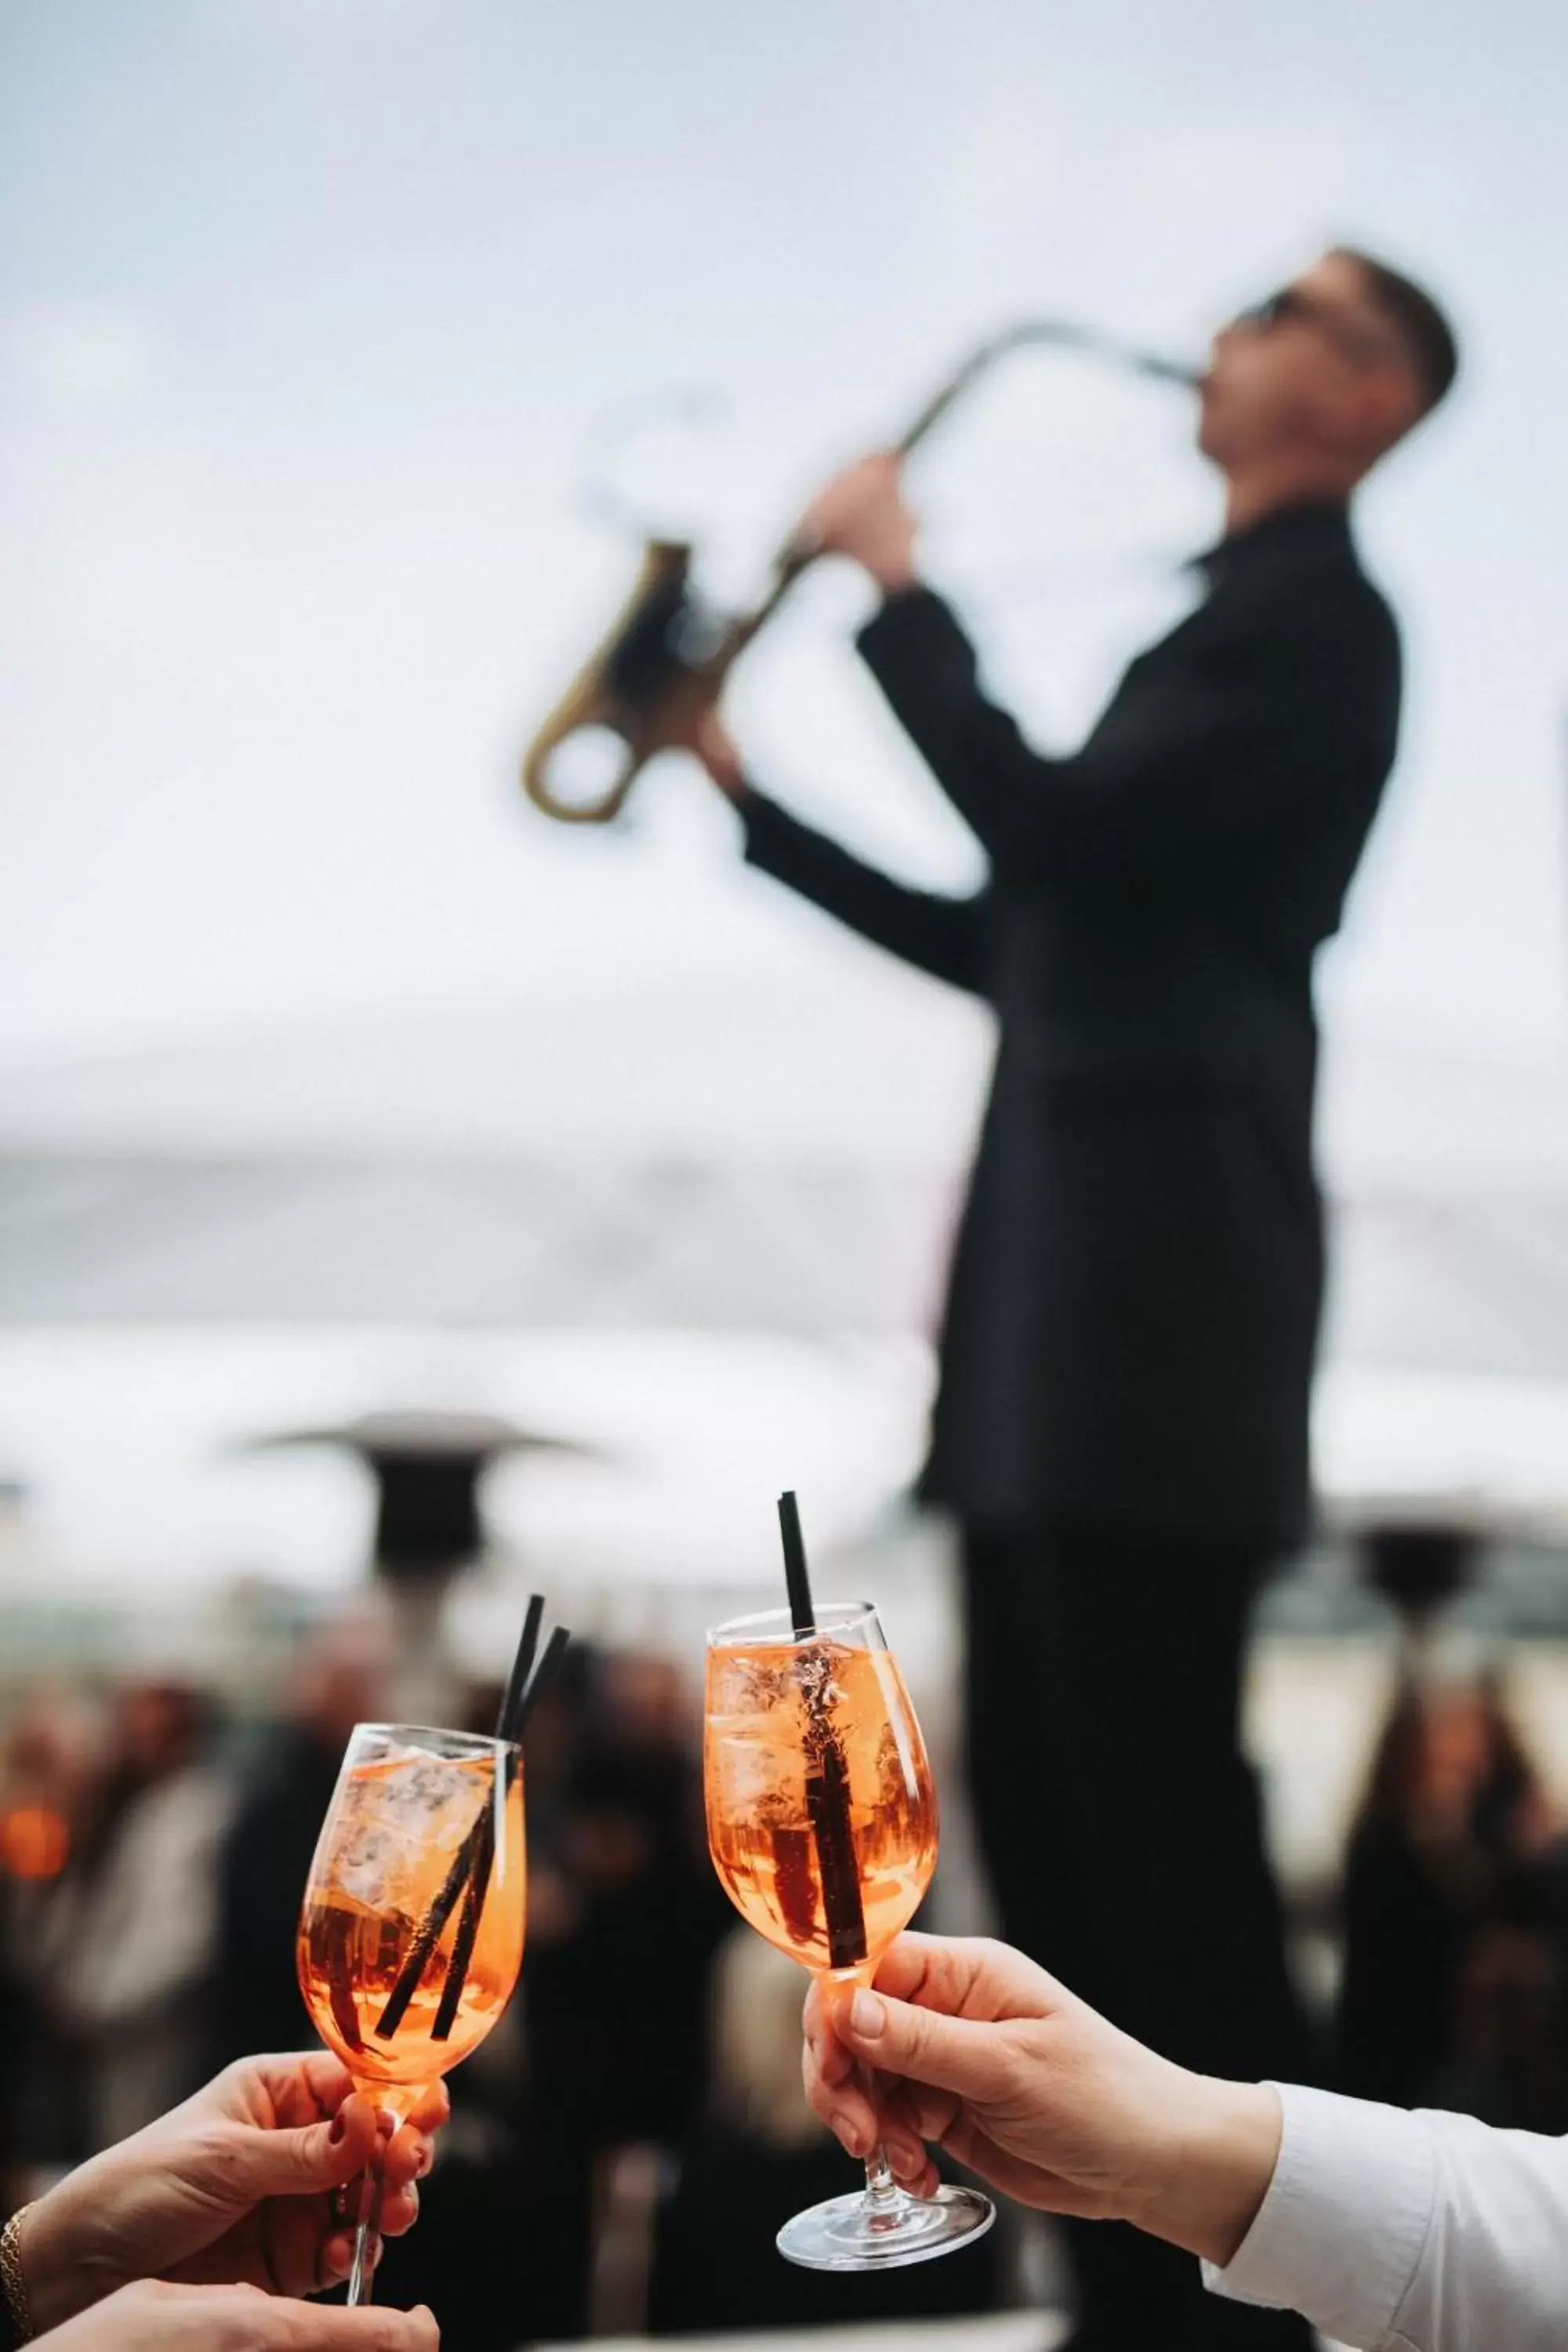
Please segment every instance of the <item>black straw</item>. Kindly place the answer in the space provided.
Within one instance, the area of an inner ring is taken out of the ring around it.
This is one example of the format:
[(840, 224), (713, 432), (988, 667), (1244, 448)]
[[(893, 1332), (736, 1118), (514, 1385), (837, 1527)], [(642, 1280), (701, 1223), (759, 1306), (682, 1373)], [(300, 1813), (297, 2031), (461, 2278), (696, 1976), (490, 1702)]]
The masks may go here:
[(378, 2039), (386, 2039), (396, 2032), (437, 1947), (454, 1906), (470, 1874), (479, 1823), (493, 1815), (493, 1800), (487, 1794), (479, 1820), (467, 1834), (453, 1861), (448, 1873), (408, 1951), (403, 1969), (374, 2028)]
[[(432, 2038), (444, 2041), (449, 2036), (467, 1977), (494, 1862), (495, 1842), (495, 1800), (488, 1794), (419, 1929), (374, 2030), (379, 2040), (396, 2033), (461, 1895), (464, 1904)], [(571, 1638), (565, 1627), (556, 1627), (534, 1667), (545, 1601), (537, 1593), (530, 1598), (516, 1655), (497, 1720), (496, 1738), (516, 1746), (541, 1692), (554, 1675)], [(510, 1753), (503, 1759), (503, 1796), (509, 1794), (517, 1759)]]
[(571, 1638), (567, 1629), (558, 1625), (552, 1632), (530, 1681), (521, 1698), (512, 1727), (500, 1736), (520, 1743), (540, 1697), (557, 1673)]
[[(867, 1942), (858, 1862), (850, 1815), (848, 1770), (841, 1742), (824, 1696), (821, 1677), (802, 1673), (801, 1686), (806, 1712), (806, 1808), (816, 1855), (831, 1968), (853, 1967), (866, 1958)], [(796, 1640), (811, 1640), (816, 1630), (796, 1495), (791, 1489), (780, 1496), (778, 1506), (791, 1618)]]
[(515, 1738), (516, 1733), (511, 1727), (521, 1707), (535, 1656), (544, 1606), (543, 1596), (536, 1593), (530, 1598), (511, 1671), (497, 1717), (494, 1735), (499, 1738)]
[(457, 1936), (431, 2036), (434, 2042), (447, 2041), (457, 2015), (472, 1956), (491, 1874), (495, 1853), (495, 1819), (493, 1804), (488, 1802), (477, 1826), (478, 1839)]
[(789, 1489), (779, 1496), (778, 1506), (789, 1606), (795, 1639), (807, 1639), (816, 1629), (796, 1494)]

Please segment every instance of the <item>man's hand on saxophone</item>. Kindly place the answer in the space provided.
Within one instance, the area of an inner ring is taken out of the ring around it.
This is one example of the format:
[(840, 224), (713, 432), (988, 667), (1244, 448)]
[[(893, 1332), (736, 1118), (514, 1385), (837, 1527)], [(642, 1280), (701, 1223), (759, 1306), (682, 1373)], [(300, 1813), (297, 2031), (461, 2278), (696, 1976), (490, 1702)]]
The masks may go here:
[(902, 490), (902, 460), (896, 453), (879, 452), (859, 458), (832, 477), (808, 506), (795, 534), (795, 544), (821, 553), (837, 553), (859, 563), (888, 595), (915, 585), (918, 576), (916, 556), (919, 525)]

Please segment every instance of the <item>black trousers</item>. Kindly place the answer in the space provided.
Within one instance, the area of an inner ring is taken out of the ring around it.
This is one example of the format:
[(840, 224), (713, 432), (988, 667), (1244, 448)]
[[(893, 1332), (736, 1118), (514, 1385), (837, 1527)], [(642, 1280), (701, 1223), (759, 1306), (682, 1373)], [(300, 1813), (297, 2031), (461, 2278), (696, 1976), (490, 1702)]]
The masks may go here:
[[(1255, 1556), (1088, 1531), (970, 1529), (963, 1538), (969, 1776), (981, 1851), (1005, 1936), (1121, 2026), (1182, 2064), (1237, 2079), (1315, 2079), (1318, 2053), (1286, 1969), (1280, 1904), (1263, 1845), (1258, 1789), (1238, 1745), (1240, 1674), (1248, 1614), (1265, 1564)], [(1118, 2223), (1066, 2224), (1078, 2287), (1082, 2352), (1296, 2351), (1312, 2340), (1302, 2321), (1226, 2303), (1205, 2293), (1195, 2260)]]

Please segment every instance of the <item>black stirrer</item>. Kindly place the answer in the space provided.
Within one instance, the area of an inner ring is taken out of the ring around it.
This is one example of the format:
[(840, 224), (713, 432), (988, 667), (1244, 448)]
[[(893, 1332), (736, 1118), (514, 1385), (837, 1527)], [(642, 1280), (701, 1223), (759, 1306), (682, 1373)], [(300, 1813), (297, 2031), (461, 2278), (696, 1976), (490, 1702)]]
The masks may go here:
[(432, 2033), (432, 2041), (443, 2042), (450, 2037), (471, 1959), (495, 1858), (495, 1820), (493, 1801), (487, 1803), (474, 1832), (471, 1865), (458, 1930)]
[[(433, 2037), (447, 2039), (466, 1977), (494, 1857), (494, 1806), (488, 1801), (458, 1850), (447, 1877), (426, 1914), (374, 2030), (379, 2039), (396, 2033), (459, 1896), (468, 1890)], [(497, 1719), (496, 1738), (516, 1742), (541, 1689), (552, 1675), (570, 1638), (564, 1627), (554, 1629), (536, 1673), (533, 1669), (544, 1605), (542, 1594), (530, 1597), (517, 1651)], [(506, 1786), (509, 1790), (513, 1759), (506, 1759)]]
[(816, 1629), (797, 1498), (794, 1490), (787, 1490), (778, 1497), (778, 1506), (789, 1608), (795, 1639), (807, 1640)]
[(556, 1674), (571, 1639), (568, 1630), (562, 1625), (553, 1629), (509, 1724), (498, 1736), (516, 1745), (521, 1743), (528, 1723), (542, 1693)]
[(520, 1710), (530, 1675), (532, 1669), (544, 1608), (543, 1595), (536, 1593), (530, 1597), (516, 1654), (496, 1721), (495, 1735), (499, 1739), (514, 1737), (508, 1727)]
[[(853, 1967), (866, 1959), (867, 1945), (859, 1878), (850, 1817), (848, 1772), (843, 1751), (817, 1677), (800, 1675), (807, 1718), (807, 1766), (805, 1790), (808, 1819), (816, 1851), (831, 1969)], [(780, 1496), (778, 1505), (791, 1622), (797, 1641), (808, 1640), (816, 1630), (796, 1495), (792, 1489)]]
[[(449, 2038), (468, 1970), (495, 1857), (494, 1808), (488, 1806), (470, 1833), (472, 1864), (451, 1959), (432, 2032), (433, 2041), (443, 2042)], [(517, 1684), (515, 1701), (510, 1688), (502, 1708), (497, 1737), (517, 1746), (541, 1694), (553, 1676), (571, 1638), (566, 1628), (555, 1627), (531, 1678)], [(504, 1793), (509, 1793), (516, 1760), (510, 1752), (505, 1759)]]
[[(468, 1970), (495, 1857), (494, 1809), (488, 1807), (470, 1834), (474, 1848), (471, 1872), (452, 1955), (431, 2039), (440, 2042), (449, 2038)], [(498, 1720), (497, 1738), (517, 1746), (543, 1687), (552, 1679), (571, 1638), (566, 1628), (556, 1626), (531, 1677), (514, 1673)], [(505, 1759), (503, 1793), (509, 1794), (516, 1759), (509, 1752)], [(534, 1640), (542, 1603), (536, 1595), (531, 1608)]]

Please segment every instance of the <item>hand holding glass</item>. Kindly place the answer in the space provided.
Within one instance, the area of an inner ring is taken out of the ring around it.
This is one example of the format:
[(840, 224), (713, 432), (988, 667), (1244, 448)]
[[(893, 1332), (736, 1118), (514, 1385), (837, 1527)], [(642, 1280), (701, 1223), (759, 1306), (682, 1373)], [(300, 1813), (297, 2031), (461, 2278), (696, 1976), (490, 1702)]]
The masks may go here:
[[(426, 2088), (470, 2053), (498, 2021), (516, 1987), (525, 1937), (525, 1855), (521, 1753), (511, 1742), (437, 1729), (362, 1724), (352, 1736), (312, 1864), (302, 1906), (297, 1953), (300, 1988), (317, 2029), (364, 2092), (400, 2119), (413, 2112)], [(367, 2178), (362, 2199), (348, 2302), (369, 2300), (377, 2187)]]
[[(705, 1788), (710, 1849), (721, 1883), (747, 1923), (846, 1999), (856, 1985), (868, 1984), (881, 1958), (912, 1917), (934, 1874), (939, 1833), (934, 1790), (919, 1724), (874, 1611), (862, 1604), (825, 1604), (804, 1636), (784, 1611), (732, 1621), (708, 1635)], [(922, 2200), (898, 2188), (879, 2147), (868, 2160), (866, 2191), (827, 2200), (787, 2222), (777, 2242), (786, 2257), (807, 2267), (859, 2272), (927, 2260), (982, 2233), (995, 2217), (990, 2200), (970, 2189), (946, 2186)]]

